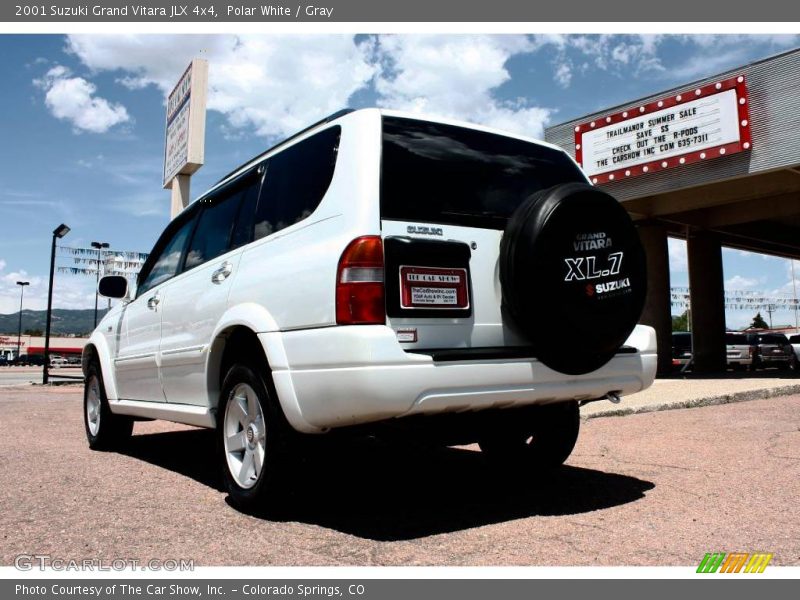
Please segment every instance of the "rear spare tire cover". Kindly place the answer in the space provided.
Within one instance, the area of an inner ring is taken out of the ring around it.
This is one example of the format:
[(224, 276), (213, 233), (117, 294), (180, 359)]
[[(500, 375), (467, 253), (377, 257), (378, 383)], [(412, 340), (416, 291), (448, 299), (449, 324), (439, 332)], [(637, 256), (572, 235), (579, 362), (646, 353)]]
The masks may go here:
[(644, 252), (637, 232), (628, 214), (616, 199), (604, 192), (585, 183), (568, 183), (538, 192), (522, 203), (509, 220), (501, 242), (500, 271), (504, 314), (530, 341), (539, 360), (552, 369), (571, 375), (589, 373), (607, 363), (618, 351), (637, 323), (643, 307), (647, 284)]

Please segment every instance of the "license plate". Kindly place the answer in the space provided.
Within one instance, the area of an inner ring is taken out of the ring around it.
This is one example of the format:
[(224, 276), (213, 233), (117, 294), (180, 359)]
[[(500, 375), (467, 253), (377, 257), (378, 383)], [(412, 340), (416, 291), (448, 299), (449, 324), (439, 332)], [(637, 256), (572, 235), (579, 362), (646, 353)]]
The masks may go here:
[(400, 266), (400, 304), (403, 309), (467, 309), (469, 304), (466, 269), (456, 268), (441, 268), (410, 266)]

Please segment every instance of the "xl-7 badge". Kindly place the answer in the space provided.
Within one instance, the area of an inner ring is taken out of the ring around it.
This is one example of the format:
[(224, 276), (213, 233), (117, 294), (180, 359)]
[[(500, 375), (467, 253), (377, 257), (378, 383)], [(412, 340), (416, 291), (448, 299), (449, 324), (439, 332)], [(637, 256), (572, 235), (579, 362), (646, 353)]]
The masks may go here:
[(594, 256), (571, 258), (564, 259), (568, 268), (568, 272), (564, 280), (566, 282), (600, 278), (606, 276), (619, 274), (621, 267), (624, 252), (616, 252), (608, 255), (609, 268), (605, 269), (598, 269), (596, 265), (596, 257)]

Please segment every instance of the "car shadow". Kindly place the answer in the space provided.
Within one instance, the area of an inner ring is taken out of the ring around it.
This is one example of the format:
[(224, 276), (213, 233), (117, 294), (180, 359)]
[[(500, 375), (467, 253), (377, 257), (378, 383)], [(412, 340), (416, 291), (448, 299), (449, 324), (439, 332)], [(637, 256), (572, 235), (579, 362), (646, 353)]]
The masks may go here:
[[(547, 474), (499, 471), (488, 463), (479, 451), (468, 448), (444, 448), (382, 442), (371, 438), (324, 445), (303, 461), (291, 489), (285, 490), (280, 510), (270, 509), (255, 515), (267, 520), (305, 522), (375, 541), (409, 540), (536, 516), (563, 516), (584, 513), (634, 502), (655, 486), (652, 482), (629, 476), (580, 467), (566, 466)], [(127, 455), (179, 473), (220, 491), (224, 489), (214, 450), (214, 434), (207, 429), (134, 436), (125, 451)]]

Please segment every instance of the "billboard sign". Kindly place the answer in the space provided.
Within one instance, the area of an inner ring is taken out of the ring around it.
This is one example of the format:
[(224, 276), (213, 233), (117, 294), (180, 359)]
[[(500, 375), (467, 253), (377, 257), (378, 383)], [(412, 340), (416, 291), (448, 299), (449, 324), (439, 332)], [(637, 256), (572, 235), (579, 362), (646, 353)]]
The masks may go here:
[(752, 147), (746, 83), (743, 76), (738, 76), (604, 116), (575, 127), (575, 156), (594, 184), (628, 178), (748, 150)]
[(183, 174), (192, 174), (203, 165), (204, 157), (204, 137), (208, 62), (201, 59), (195, 59), (190, 64), (167, 99), (164, 164), (163, 173), (163, 187), (168, 188), (176, 175)]

